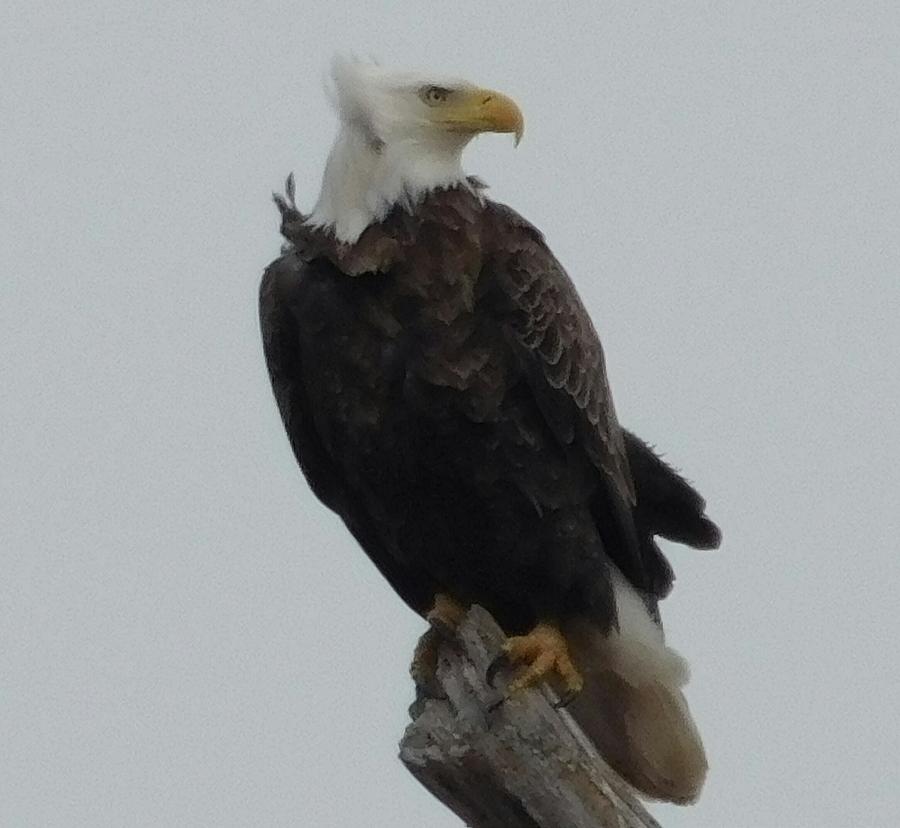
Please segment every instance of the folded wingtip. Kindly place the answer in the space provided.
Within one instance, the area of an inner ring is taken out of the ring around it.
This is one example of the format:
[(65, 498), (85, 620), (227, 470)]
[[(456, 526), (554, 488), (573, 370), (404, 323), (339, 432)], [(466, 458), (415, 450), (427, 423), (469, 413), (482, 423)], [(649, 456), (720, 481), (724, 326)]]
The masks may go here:
[(709, 550), (718, 549), (721, 544), (722, 538), (722, 533), (719, 527), (711, 520), (704, 515), (700, 520), (701, 530), (698, 534), (697, 539), (699, 543), (694, 544), (696, 548)]

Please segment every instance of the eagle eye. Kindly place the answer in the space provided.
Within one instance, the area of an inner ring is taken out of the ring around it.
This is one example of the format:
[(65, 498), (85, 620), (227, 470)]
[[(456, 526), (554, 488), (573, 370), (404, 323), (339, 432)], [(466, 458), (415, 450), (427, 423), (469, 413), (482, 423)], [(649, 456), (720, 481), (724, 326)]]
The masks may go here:
[(433, 85), (424, 87), (420, 91), (420, 96), (425, 103), (432, 106), (445, 102), (451, 93), (451, 90), (443, 87)]

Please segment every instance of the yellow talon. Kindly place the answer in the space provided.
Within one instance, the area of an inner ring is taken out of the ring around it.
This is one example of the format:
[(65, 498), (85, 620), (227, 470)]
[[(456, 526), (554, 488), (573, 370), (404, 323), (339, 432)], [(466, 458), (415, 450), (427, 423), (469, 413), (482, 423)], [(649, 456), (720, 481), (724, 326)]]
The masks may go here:
[(421, 637), (416, 647), (410, 667), (410, 673), (418, 687), (428, 688), (435, 684), (440, 643), (444, 639), (454, 635), (466, 612), (464, 607), (446, 594), (438, 593), (435, 597), (433, 606), (425, 616), (431, 627)]
[[(563, 699), (566, 704), (583, 689), (584, 680), (571, 659), (565, 638), (556, 626), (548, 623), (540, 623), (527, 635), (509, 638), (504, 645), (502, 659), (511, 665), (522, 664), (526, 665), (511, 681), (507, 689), (507, 697), (533, 686), (555, 674), (561, 679), (564, 691)], [(496, 670), (493, 664), (488, 676), (491, 681)]]
[(436, 593), (433, 606), (426, 616), (426, 620), (435, 628), (446, 633), (454, 633), (465, 615), (466, 609), (446, 593)]
[(411, 676), (418, 687), (427, 687), (434, 681), (437, 670), (440, 638), (435, 629), (429, 628), (420, 638), (415, 649), (409, 671)]

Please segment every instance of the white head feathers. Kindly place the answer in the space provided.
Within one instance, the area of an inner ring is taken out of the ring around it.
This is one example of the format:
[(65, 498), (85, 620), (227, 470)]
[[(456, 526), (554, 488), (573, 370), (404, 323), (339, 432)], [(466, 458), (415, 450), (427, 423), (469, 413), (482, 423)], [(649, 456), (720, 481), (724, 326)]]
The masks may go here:
[(517, 106), (500, 93), (484, 90), (460, 80), (389, 71), (374, 63), (337, 57), (332, 66), (330, 95), (340, 119), (340, 130), (326, 165), (320, 196), (308, 223), (332, 230), (341, 242), (354, 243), (369, 224), (382, 220), (395, 204), (411, 207), (431, 190), (467, 184), (461, 164), (462, 149), (479, 131), (522, 132), (522, 121)]

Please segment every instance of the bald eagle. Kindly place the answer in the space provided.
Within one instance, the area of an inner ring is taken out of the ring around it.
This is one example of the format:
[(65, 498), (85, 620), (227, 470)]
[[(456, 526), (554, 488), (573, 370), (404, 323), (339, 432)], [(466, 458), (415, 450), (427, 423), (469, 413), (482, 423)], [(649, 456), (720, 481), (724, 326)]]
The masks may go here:
[[(537, 230), (511, 209), (486, 197), (484, 184), (462, 172), (461, 154), (472, 137), (485, 131), (523, 135), (523, 117), (510, 97), (459, 80), (393, 72), (371, 63), (339, 58), (332, 68), (332, 94), (340, 125), (313, 211), (303, 216), (295, 206), (292, 179), (279, 203), (287, 245), (261, 279), (260, 314), (265, 355), (274, 393), (294, 454), (316, 496), (337, 514), (402, 599), (441, 630), (454, 624), (468, 605), (484, 605), (505, 629), (507, 660), (517, 671), (509, 690), (514, 693), (546, 677), (558, 682), (574, 716), (608, 761), (646, 796), (684, 803), (696, 799), (707, 771), (704, 751), (681, 689), (687, 678), (686, 662), (664, 640), (657, 603), (672, 586), (673, 573), (654, 539), (659, 535), (701, 548), (717, 547), (720, 535), (698, 493), (639, 439), (620, 427), (612, 401), (600, 341), (572, 282)], [(428, 672), (428, 647), (424, 647), (413, 672)]]

